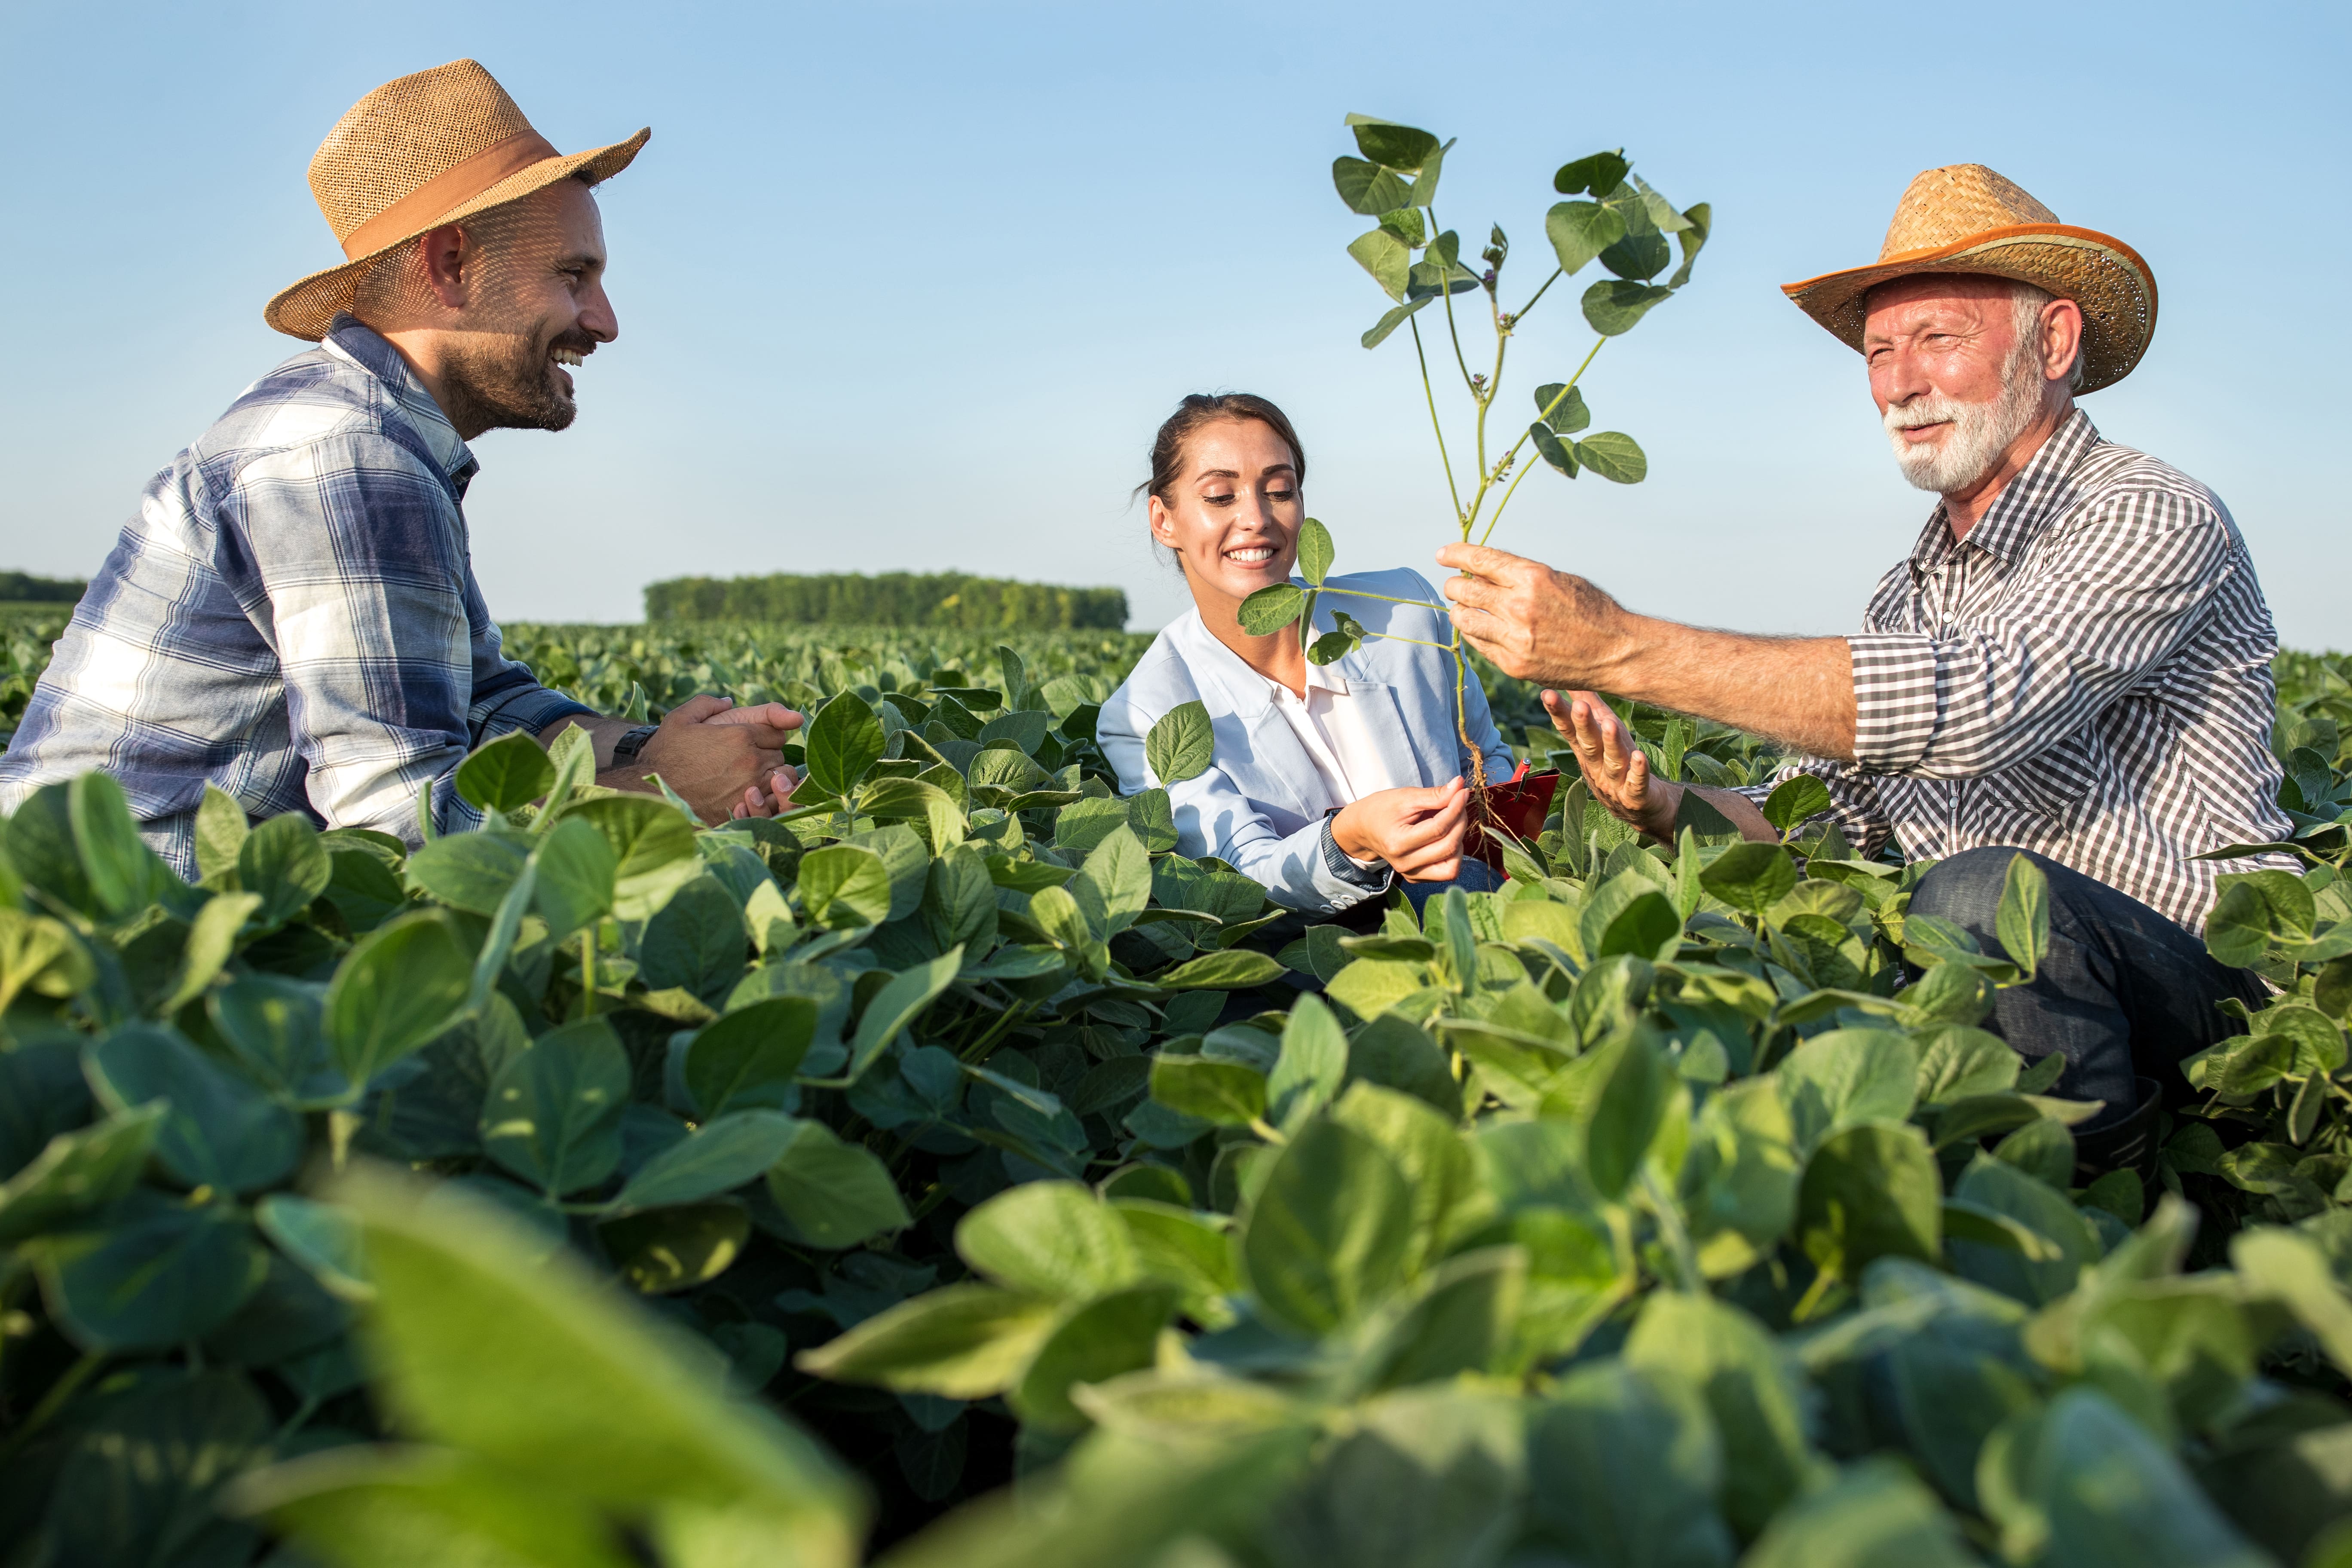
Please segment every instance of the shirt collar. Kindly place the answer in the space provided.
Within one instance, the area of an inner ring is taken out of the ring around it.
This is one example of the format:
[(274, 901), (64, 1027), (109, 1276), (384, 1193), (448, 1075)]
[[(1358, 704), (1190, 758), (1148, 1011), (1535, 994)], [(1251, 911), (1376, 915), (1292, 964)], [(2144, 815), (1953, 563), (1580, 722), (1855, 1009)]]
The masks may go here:
[(2072, 495), (2066, 481), (2101, 438), (2086, 413), (2077, 408), (2058, 426), (2024, 468), (2005, 485), (1985, 514), (1958, 545), (1950, 536), (1948, 509), (1939, 500), (1908, 560), (1915, 580), (1941, 563), (1961, 544), (1973, 546), (2008, 565), (2063, 510)]
[(457, 492), (462, 495), (480, 464), (399, 351), (383, 336), (348, 313), (338, 313), (323, 341), (322, 347), (378, 380)]

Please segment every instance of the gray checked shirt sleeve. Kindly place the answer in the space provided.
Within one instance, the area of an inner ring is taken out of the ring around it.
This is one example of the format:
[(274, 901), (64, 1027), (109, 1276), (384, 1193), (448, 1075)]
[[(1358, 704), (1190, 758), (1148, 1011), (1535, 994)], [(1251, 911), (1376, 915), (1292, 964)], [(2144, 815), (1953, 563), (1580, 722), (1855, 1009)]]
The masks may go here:
[(2033, 575), (1995, 608), (1946, 632), (1866, 632), (1851, 637), (1857, 716), (1856, 763), (1862, 772), (1945, 779), (1979, 776), (2032, 758), (2081, 726), (2163, 660), (2188, 637), (2231, 566), (2231, 536), (2221, 518), (2178, 490), (2120, 492), (2092, 514), (2075, 520), (2035, 558)]

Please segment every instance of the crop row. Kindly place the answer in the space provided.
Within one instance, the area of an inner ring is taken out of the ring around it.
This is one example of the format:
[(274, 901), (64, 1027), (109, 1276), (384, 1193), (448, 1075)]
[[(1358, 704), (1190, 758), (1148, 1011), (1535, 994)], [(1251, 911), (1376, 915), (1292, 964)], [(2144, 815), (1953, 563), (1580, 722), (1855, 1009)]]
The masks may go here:
[[(1497, 894), (1450, 894), (1365, 934), (1286, 916), (1229, 867), (1180, 855), (1164, 794), (1118, 798), (1091, 738), (1096, 707), (1139, 644), (1089, 635), (994, 647), (944, 636), (516, 628), (509, 646), (600, 706), (660, 709), (699, 689), (807, 706), (805, 811), (703, 830), (669, 801), (588, 787), (585, 752), (511, 737), (478, 752), (457, 780), (486, 826), (422, 846), (207, 803), (194, 888), (148, 853), (104, 776), (47, 788), (0, 830), (0, 1533), (31, 1561), (248, 1563), (282, 1535), (319, 1562), (738, 1563), (2332, 1563), (2352, 1500), (2352, 1218), (2347, 1218), (2345, 782), (2343, 667), (2294, 659), (2279, 736), (2308, 872), (2226, 879), (2210, 940), (2284, 987), (2248, 1035), (2192, 1065), (2202, 1112), (2169, 1124), (2154, 1188), (2124, 1173), (2076, 1188), (2069, 1103), (2049, 1099), (1981, 1024), (1995, 990), (2030, 975), (2048, 939), (2037, 879), (2020, 864), (1993, 952), (1906, 909), (1918, 869), (1861, 860), (1807, 826), (1818, 785), (1784, 784), (1768, 809), (1785, 842), (1640, 844), (1571, 786)], [(1747, 781), (1767, 763), (1744, 739), (1646, 711), (1634, 717), (1669, 774)]]

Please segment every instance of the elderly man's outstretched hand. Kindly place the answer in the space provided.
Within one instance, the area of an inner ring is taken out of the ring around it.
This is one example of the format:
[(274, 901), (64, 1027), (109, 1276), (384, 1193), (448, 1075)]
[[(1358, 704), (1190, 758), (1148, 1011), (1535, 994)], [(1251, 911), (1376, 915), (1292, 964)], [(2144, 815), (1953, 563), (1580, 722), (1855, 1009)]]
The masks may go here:
[(1593, 798), (1614, 816), (1662, 839), (1671, 840), (1684, 787), (1651, 775), (1647, 756), (1616, 712), (1596, 693), (1583, 690), (1559, 691), (1547, 689), (1540, 698), (1556, 731), (1569, 742)]
[(1510, 676), (1571, 686), (1612, 689), (1604, 673), (1610, 658), (1621, 651), (1617, 623), (1624, 614), (1615, 601), (1586, 580), (1505, 552), (1458, 542), (1438, 552), (1437, 561), (1465, 574), (1446, 579), (1442, 589), (1454, 605), (1451, 619), (1467, 641)]

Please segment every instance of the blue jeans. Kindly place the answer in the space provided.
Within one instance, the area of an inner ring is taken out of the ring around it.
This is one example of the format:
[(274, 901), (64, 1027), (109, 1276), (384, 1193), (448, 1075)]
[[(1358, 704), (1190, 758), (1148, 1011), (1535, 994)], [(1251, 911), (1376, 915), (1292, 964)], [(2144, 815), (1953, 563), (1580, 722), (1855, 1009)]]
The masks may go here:
[[(2051, 914), (2050, 949), (2033, 981), (1997, 992), (1987, 1026), (2032, 1064), (2056, 1051), (2067, 1059), (2053, 1092), (2067, 1099), (2105, 1100), (2105, 1108), (2076, 1131), (2100, 1131), (2128, 1118), (2141, 1099), (2136, 1078), (2153, 1079), (2168, 1100), (2184, 1100), (2189, 1091), (2179, 1066), (2183, 1059), (2245, 1029), (2217, 1006), (2232, 996), (2257, 1009), (2269, 994), (2255, 973), (2218, 963), (2197, 936), (2146, 905), (2078, 871), (2028, 851), (2049, 881)], [(1987, 952), (2001, 952), (1996, 932), (1997, 911), (2012, 848), (1986, 847), (1948, 857), (1929, 870), (1915, 889), (1909, 911), (1948, 919), (1969, 931)]]

